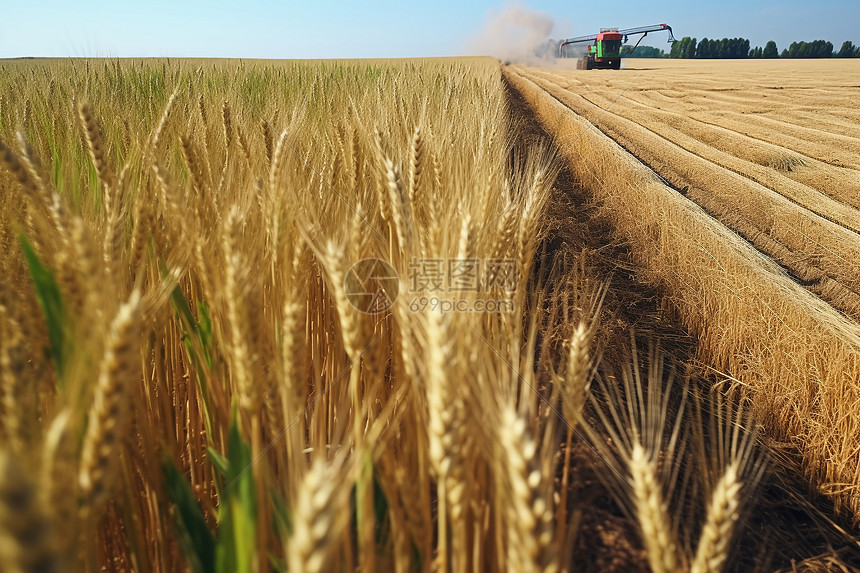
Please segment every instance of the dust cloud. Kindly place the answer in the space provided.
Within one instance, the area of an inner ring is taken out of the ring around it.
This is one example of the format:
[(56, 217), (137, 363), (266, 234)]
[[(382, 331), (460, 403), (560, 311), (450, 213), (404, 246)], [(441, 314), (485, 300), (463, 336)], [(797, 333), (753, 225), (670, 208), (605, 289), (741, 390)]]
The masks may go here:
[(477, 55), (492, 55), (504, 61), (525, 63), (536, 60), (551, 60), (556, 56), (558, 43), (549, 37), (553, 30), (555, 23), (550, 14), (532, 9), (518, 2), (506, 4), (501, 10), (490, 10), (487, 14), (483, 26), (467, 43), (467, 52)]

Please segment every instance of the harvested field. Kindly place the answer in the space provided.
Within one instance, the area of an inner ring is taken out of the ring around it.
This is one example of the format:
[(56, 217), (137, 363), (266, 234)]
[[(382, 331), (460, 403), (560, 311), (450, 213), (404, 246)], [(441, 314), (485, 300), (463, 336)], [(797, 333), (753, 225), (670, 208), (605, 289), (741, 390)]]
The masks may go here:
[[(847, 315), (860, 317), (860, 213), (857, 209), (860, 193), (860, 139), (813, 130), (802, 122), (797, 127), (808, 132), (802, 142), (782, 147), (768, 134), (785, 132), (771, 123), (747, 124), (742, 133), (719, 119), (729, 105), (729, 110), (763, 100), (760, 111), (793, 106), (803, 111), (813, 102), (824, 110), (848, 110), (849, 100), (860, 93), (860, 89), (849, 84), (851, 63), (827, 62), (828, 67), (836, 66), (826, 87), (808, 87), (810, 73), (825, 73), (801, 66), (796, 83), (776, 91), (774, 75), (756, 75), (763, 63), (745, 61), (741, 70), (726, 63), (704, 62), (705, 69), (690, 68), (688, 64), (658, 62), (663, 70), (628, 70), (612, 79), (565, 70), (522, 69), (522, 74), (633, 153), (675, 187), (787, 269), (792, 276)], [(765, 94), (774, 90), (780, 94), (777, 106)], [(697, 104), (686, 103), (689, 93), (697, 94)], [(786, 120), (787, 131), (796, 124)]]
[[(819, 108), (831, 126), (852, 121), (860, 90), (849, 82), (856, 63), (827, 62), (819, 69), (810, 62), (778, 62), (781, 72), (763, 73), (766, 63), (638, 61), (635, 68), (618, 74), (511, 66), (505, 72), (510, 83), (526, 100), (567, 158), (576, 179), (615, 221), (615, 229), (650, 276), (646, 281), (664, 288), (665, 303), (699, 339), (698, 354), (702, 362), (726, 374), (745, 392), (770, 436), (799, 451), (808, 480), (856, 520), (860, 512), (860, 459), (855, 438), (860, 430), (860, 329), (857, 324), (857, 267), (860, 251), (856, 209), (825, 185), (788, 176), (806, 170), (856, 187), (860, 164), (856, 151), (860, 140), (823, 130), (808, 140), (820, 146), (811, 150), (799, 145), (780, 147), (779, 130), (755, 129), (768, 123), (748, 123), (746, 133), (731, 131), (722, 120), (726, 106), (751, 112), (758, 98), (765, 102), (756, 109), (771, 121), (784, 121), (796, 137), (813, 129), (797, 113)], [(768, 162), (784, 153), (785, 162)], [(828, 141), (835, 151), (823, 153)]]

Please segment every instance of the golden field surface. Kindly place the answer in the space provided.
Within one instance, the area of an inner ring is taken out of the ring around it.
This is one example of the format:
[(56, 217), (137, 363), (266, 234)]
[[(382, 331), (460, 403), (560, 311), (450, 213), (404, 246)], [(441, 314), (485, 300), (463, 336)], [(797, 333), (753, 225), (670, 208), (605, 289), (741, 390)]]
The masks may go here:
[(857, 63), (848, 61), (812, 62), (626, 60), (624, 73), (599, 73), (560, 69), (513, 66), (505, 72), (568, 158), (578, 182), (599, 198), (653, 282), (663, 285), (670, 305), (699, 340), (699, 357), (713, 368), (730, 375), (745, 392), (769, 434), (801, 451), (802, 465), (813, 486), (856, 518), (860, 513), (860, 414), (858, 296), (860, 141), (852, 127), (858, 120)]
[(542, 86), (662, 175), (669, 183), (755, 245), (827, 301), (854, 318), (860, 317), (860, 217), (857, 212), (860, 205), (860, 86), (857, 81), (860, 66), (849, 60), (806, 61), (737, 61), (627, 60), (624, 74), (585, 74), (577, 71), (527, 70)]
[(621, 73), (503, 66), (490, 58), (406, 60), (280, 61), (200, 60), (0, 60), (0, 571), (191, 571), (195, 573), (371, 571), (823, 571), (860, 565), (855, 525), (860, 511), (860, 333), (854, 320), (856, 209), (856, 91), (842, 62), (777, 64), (629, 60)]

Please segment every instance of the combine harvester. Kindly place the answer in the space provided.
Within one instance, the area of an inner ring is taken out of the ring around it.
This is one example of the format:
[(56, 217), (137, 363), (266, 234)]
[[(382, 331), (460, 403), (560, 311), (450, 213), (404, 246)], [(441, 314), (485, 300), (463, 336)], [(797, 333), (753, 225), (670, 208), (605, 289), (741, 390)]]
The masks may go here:
[(599, 34), (572, 38), (563, 41), (559, 46), (559, 57), (566, 57), (564, 47), (569, 45), (589, 42), (591, 44), (587, 46), (587, 55), (581, 57), (577, 63), (577, 69), (621, 69), (621, 55), (622, 45), (627, 43), (629, 35), (643, 34), (634, 46), (634, 50), (649, 32), (667, 30), (669, 35), (669, 43), (675, 42), (671, 27), (666, 24), (655, 25), (621, 30), (617, 28), (602, 28)]

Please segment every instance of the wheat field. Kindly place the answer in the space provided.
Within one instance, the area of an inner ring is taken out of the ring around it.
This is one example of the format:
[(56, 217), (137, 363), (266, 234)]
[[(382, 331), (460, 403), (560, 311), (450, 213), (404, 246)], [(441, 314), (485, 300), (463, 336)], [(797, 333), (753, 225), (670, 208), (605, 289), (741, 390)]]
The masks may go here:
[[(836, 259), (853, 255), (851, 209), (836, 191), (814, 188), (800, 165), (825, 171), (829, 181), (851, 183), (851, 149), (826, 156), (827, 137), (798, 164), (802, 126), (755, 146), (756, 161), (735, 172), (731, 138), (717, 140), (715, 127), (690, 136), (692, 110), (672, 108), (648, 120), (649, 91), (627, 116), (594, 116), (589, 107), (612, 91), (575, 95), (569, 81), (604, 81), (551, 70), (504, 68), (491, 58), (452, 59), (307, 61), (171, 60), (14, 60), (0, 62), (0, 562), (3, 571), (707, 571), (850, 566), (853, 540), (843, 512), (857, 512), (855, 444), (838, 438), (857, 434), (856, 418), (844, 407), (856, 393), (858, 334), (851, 316), (856, 275)], [(702, 160), (755, 180), (784, 220), (755, 208), (733, 223), (758, 250), (679, 196), (594, 130), (589, 120), (627, 145), (662, 151), (622, 122), (664, 127), (709, 149)], [(615, 269), (585, 220), (592, 209), (611, 214), (633, 256)], [(768, 252), (747, 234), (780, 243), (800, 226), (829, 240), (783, 244), (788, 253)], [(804, 518), (764, 526), (755, 516), (762, 508), (783, 503)], [(826, 116), (828, 134), (852, 141), (850, 112)], [(623, 288), (619, 267), (661, 292), (659, 309), (633, 285)], [(526, 98), (553, 141), (513, 105), (512, 89)], [(801, 474), (833, 500), (833, 509), (806, 500)], [(797, 268), (821, 281), (801, 287), (778, 266)], [(804, 117), (766, 114), (749, 129)], [(570, 176), (594, 197), (581, 203), (570, 193)], [(782, 449), (800, 451), (799, 471)], [(807, 540), (792, 547), (785, 535)]]

